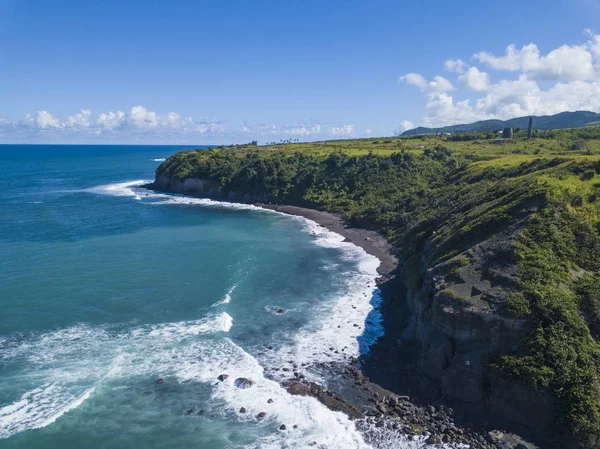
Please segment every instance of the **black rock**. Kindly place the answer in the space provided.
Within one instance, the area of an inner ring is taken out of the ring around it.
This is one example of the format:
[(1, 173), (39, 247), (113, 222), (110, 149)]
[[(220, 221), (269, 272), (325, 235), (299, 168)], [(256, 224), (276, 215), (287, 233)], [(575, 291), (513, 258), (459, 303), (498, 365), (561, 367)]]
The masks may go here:
[(273, 403), (273, 401), (270, 397), (267, 402), (267, 403), (271, 404), (269, 403)]
[(243, 414), (246, 413), (246, 409), (243, 407), (242, 406), (239, 410), (239, 413)]
[(282, 431), (286, 430), (286, 428), (285, 424), (282, 424), (279, 428), (279, 430), (283, 430)]
[(234, 385), (238, 388), (242, 389), (246, 389), (251, 387), (255, 384), (252, 380), (245, 378), (238, 378), (234, 380)]
[(229, 376), (228, 374), (222, 374), (218, 376), (218, 380), (222, 382), (222, 381), (226, 380)]
[(260, 412), (257, 416), (258, 419), (262, 419), (266, 416), (266, 412)]

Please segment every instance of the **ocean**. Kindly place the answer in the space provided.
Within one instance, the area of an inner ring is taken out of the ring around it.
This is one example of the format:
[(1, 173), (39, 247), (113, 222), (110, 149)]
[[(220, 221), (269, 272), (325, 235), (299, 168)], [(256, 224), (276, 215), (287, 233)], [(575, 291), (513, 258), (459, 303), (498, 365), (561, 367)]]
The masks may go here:
[[(280, 384), (297, 372), (326, 386), (333, 380), (325, 366), (367, 353), (369, 347), (382, 333), (376, 284), (378, 260), (311, 221), (253, 207), (154, 192), (137, 187), (153, 179), (155, 169), (164, 159), (185, 146), (63, 146), (5, 145), (0, 147), (0, 449), (106, 448), (329, 448), (414, 447), (420, 444), (402, 440), (367, 441), (346, 416), (328, 409), (312, 397), (290, 396)], [(248, 389), (237, 388), (234, 380), (244, 377), (255, 383)], [(217, 379), (222, 373), (230, 376), (222, 382)]]

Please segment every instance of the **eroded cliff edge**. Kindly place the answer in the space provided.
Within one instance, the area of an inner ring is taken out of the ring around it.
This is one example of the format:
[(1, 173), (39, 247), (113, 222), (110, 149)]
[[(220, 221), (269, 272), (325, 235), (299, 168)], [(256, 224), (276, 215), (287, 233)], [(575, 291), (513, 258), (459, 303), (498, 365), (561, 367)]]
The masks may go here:
[(363, 367), (370, 377), (392, 391), (405, 392), (456, 406), (467, 422), (492, 423), (532, 435), (544, 447), (596, 447), (597, 369), (593, 359), (598, 347), (590, 331), (595, 329), (593, 277), (598, 271), (594, 257), (600, 254), (597, 231), (580, 213), (583, 207), (589, 213), (591, 199), (552, 197), (540, 177), (588, 179), (600, 171), (593, 161), (582, 165), (562, 158), (547, 158), (505, 167), (475, 168), (473, 163), (452, 156), (447, 149), (437, 149), (420, 157), (404, 153), (382, 158), (352, 158), (339, 153), (315, 157), (298, 154), (263, 155), (254, 149), (236, 148), (175, 155), (159, 167), (153, 189), (233, 201), (286, 203), (319, 208), (343, 214), (349, 223), (383, 231), (396, 246), (402, 263), (396, 274), (383, 282), (386, 334)]

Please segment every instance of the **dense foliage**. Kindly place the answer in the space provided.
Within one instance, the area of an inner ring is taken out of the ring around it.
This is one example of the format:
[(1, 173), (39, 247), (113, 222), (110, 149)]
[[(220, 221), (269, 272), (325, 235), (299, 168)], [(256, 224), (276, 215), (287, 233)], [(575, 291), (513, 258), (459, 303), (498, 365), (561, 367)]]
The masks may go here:
[(600, 128), (591, 127), (573, 130), (538, 131), (534, 140), (519, 138), (501, 145), (481, 134), (473, 134), (467, 139), (420, 137), (272, 145), (267, 147), (237, 146), (177, 153), (159, 167), (156, 174), (175, 178), (198, 177), (217, 181), (225, 193), (234, 189), (269, 201), (317, 207), (342, 214), (349, 220), (385, 232), (404, 260), (406, 282), (418, 289), (428, 268), (447, 260), (468, 262), (468, 258), (459, 255), (475, 245), (501, 233), (513, 236), (512, 253), (519, 277), (516, 287), (506, 294), (505, 314), (527, 318), (531, 331), (517, 352), (492, 357), (489, 369), (500, 375), (549, 392), (558, 400), (560, 411), (556, 424), (561, 424), (587, 448), (600, 445), (600, 257), (600, 239), (597, 226), (600, 214)]

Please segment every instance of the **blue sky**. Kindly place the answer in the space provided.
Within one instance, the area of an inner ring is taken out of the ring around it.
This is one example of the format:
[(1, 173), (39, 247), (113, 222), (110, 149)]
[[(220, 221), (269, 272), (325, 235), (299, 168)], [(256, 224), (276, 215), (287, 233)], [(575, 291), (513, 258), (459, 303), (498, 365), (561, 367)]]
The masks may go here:
[(0, 142), (137, 143), (225, 143), (257, 140), (263, 142), (289, 138), (308, 140), (328, 138), (390, 135), (416, 125), (441, 125), (479, 119), (584, 108), (600, 112), (600, 87), (597, 80), (600, 57), (600, 25), (595, 29), (600, 12), (600, 0), (547, 1), (507, 0), (500, 2), (426, 0), (418, 2), (378, 1), (152, 1), (63, 1), (0, 0)]

